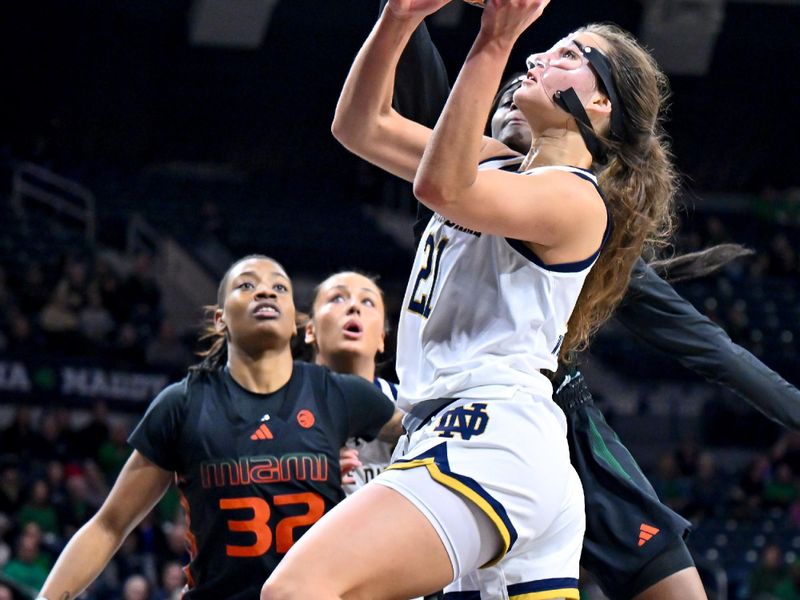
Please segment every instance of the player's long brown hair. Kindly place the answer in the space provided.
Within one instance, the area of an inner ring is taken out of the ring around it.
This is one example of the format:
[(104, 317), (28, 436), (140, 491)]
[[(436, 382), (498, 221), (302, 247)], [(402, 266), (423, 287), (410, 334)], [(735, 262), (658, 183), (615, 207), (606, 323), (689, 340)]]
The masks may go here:
[[(199, 339), (199, 343), (208, 343), (208, 348), (197, 353), (201, 358), (201, 362), (188, 368), (190, 372), (209, 372), (214, 371), (225, 366), (227, 362), (227, 346), (228, 340), (226, 332), (218, 328), (215, 322), (215, 312), (224, 307), (227, 287), (231, 271), (242, 262), (253, 259), (268, 260), (282, 267), (279, 262), (268, 256), (260, 254), (252, 254), (240, 258), (230, 265), (220, 281), (217, 292), (217, 303), (204, 306), (204, 321)], [(298, 319), (303, 318), (302, 314), (298, 312)]]
[[(594, 166), (613, 220), (613, 230), (597, 261), (589, 273), (569, 322), (568, 330), (559, 357), (564, 360), (570, 352), (583, 349), (594, 332), (607, 320), (626, 291), (634, 261), (640, 256), (645, 245), (664, 246), (672, 231), (674, 215), (674, 197), (677, 185), (677, 179), (662, 124), (663, 110), (669, 92), (666, 77), (653, 59), (630, 34), (612, 24), (592, 24), (578, 31), (593, 33), (607, 41), (608, 47), (604, 53), (610, 62), (615, 85), (625, 111), (626, 134), (624, 142), (599, 136), (607, 149), (607, 163)], [(611, 107), (619, 111), (623, 107)]]

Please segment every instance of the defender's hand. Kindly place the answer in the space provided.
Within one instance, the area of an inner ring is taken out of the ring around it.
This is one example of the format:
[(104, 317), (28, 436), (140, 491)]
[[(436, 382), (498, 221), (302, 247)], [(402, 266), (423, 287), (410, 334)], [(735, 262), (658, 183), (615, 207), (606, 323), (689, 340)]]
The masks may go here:
[(387, 8), (394, 16), (405, 19), (416, 18), (422, 19), (435, 12), (452, 0), (389, 0), (387, 4)]
[(480, 35), (494, 40), (514, 42), (529, 26), (539, 18), (550, 0), (486, 0), (484, 12), (482, 16)]

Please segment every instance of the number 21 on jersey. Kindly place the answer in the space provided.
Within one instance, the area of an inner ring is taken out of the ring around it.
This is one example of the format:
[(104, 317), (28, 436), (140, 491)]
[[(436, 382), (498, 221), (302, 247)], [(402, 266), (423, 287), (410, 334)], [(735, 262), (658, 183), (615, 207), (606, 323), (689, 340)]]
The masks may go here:
[(425, 318), (429, 317), (432, 309), (432, 300), (440, 265), (442, 252), (449, 241), (447, 237), (443, 237), (436, 243), (433, 234), (429, 234), (425, 241), (424, 257), (415, 281), (408, 308), (412, 312), (416, 313)]

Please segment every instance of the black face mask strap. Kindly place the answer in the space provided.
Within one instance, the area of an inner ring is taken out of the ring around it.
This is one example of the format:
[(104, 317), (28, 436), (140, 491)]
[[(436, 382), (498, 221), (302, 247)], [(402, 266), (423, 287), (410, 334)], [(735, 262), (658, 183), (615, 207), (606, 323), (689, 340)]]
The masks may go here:
[[(612, 107), (611, 120), (611, 137), (619, 140), (623, 139), (624, 129), (624, 109), (615, 88), (608, 59), (597, 49), (586, 46), (581, 46), (577, 40), (572, 40), (589, 63), (604, 88), (604, 92), (608, 95)], [(594, 131), (587, 114), (583, 106), (573, 88), (555, 92), (553, 99), (556, 104), (575, 118), (578, 124), (580, 133), (591, 155), (597, 160), (605, 160), (606, 150)]]
[(611, 104), (612, 109), (611, 118), (611, 133), (614, 138), (620, 140), (624, 139), (625, 128), (624, 107), (619, 97), (614, 82), (610, 63), (607, 57), (601, 52), (595, 48), (587, 46), (581, 46), (577, 40), (574, 40), (575, 45), (579, 48), (590, 64), (598, 78), (599, 78)]
[(555, 103), (568, 113), (574, 117), (578, 125), (579, 131), (591, 155), (597, 160), (605, 160), (605, 150), (594, 131), (588, 116), (581, 102), (573, 88), (569, 88), (562, 91), (557, 91), (554, 95), (553, 99)]

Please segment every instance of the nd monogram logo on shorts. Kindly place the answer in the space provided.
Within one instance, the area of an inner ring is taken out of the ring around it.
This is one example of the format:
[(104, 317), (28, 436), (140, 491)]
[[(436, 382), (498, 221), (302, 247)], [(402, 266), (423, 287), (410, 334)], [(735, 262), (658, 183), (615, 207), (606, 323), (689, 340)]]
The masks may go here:
[(453, 438), (457, 433), (463, 440), (468, 440), (472, 437), (484, 433), (489, 419), (485, 403), (473, 403), (468, 405), (460, 406), (450, 410), (440, 417), (437, 425), (434, 430), (440, 432), (440, 437)]

